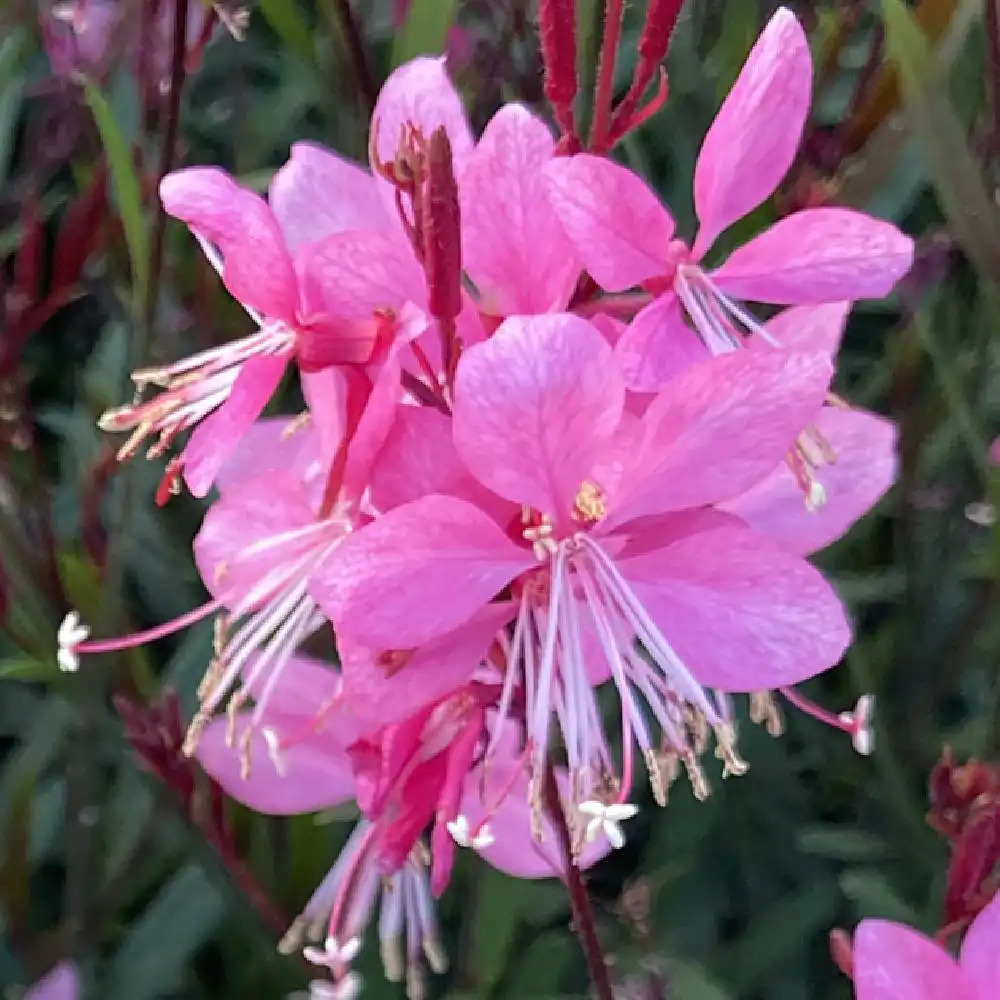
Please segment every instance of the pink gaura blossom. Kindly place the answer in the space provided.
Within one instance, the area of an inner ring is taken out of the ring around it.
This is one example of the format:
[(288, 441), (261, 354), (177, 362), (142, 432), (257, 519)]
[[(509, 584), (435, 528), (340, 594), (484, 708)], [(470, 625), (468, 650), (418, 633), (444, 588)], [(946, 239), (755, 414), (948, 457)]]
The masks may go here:
[[(559, 721), (574, 786), (574, 806), (608, 794), (621, 798), (630, 790), (634, 744), (647, 760), (657, 798), (681, 761), (699, 788), (705, 788), (696, 758), (713, 729), (728, 772), (741, 771), (726, 692), (751, 692), (783, 687), (827, 669), (839, 660), (850, 634), (841, 604), (816, 569), (716, 506), (740, 496), (770, 474), (823, 403), (832, 368), (826, 356), (785, 351), (744, 351), (706, 361), (675, 377), (638, 418), (625, 410), (624, 379), (609, 344), (589, 323), (570, 314), (509, 318), (489, 341), (466, 350), (458, 367), (451, 438), (439, 437), (441, 487), (397, 507), (352, 535), (324, 567), (326, 609), (340, 633), (378, 650), (415, 647), (459, 626), (502, 593), (512, 598), (511, 629), (499, 638), (506, 658), (498, 718), (503, 722), (517, 697), (524, 699), (535, 796), (553, 713)], [(610, 677), (620, 695), (625, 759), (621, 777), (611, 759), (593, 688)], [(406, 489), (406, 466), (374, 477), (373, 496)], [(640, 698), (659, 727), (661, 738), (653, 737)], [(433, 473), (424, 472), (420, 488), (431, 490)]]
[(720, 234), (767, 199), (790, 167), (798, 146), (811, 98), (812, 64), (806, 36), (791, 11), (781, 8), (765, 28), (703, 142), (694, 176), (694, 200), (700, 228), (691, 247), (676, 238), (673, 218), (645, 182), (623, 166), (588, 154), (554, 160), (544, 168), (549, 196), (566, 233), (588, 273), (607, 291), (617, 292), (641, 285), (655, 296), (636, 316), (616, 347), (631, 389), (657, 390), (670, 375), (705, 352), (722, 353), (740, 345), (748, 333), (770, 339), (759, 322), (740, 302), (803, 305), (885, 296), (912, 264), (912, 241), (888, 223), (842, 208), (810, 208), (786, 217), (734, 252), (719, 267), (707, 268), (703, 261)]
[[(283, 940), (282, 950), (292, 951), (311, 941), (323, 942), (323, 947), (306, 946), (306, 958), (329, 969), (336, 981), (352, 983), (350, 966), (379, 895), (381, 955), (390, 980), (406, 979), (411, 987), (422, 978), (421, 951), (433, 970), (443, 971), (445, 961), (437, 931), (433, 900), (446, 886), (457, 841), (476, 850), (504, 871), (530, 878), (561, 875), (562, 863), (555, 853), (532, 842), (523, 796), (526, 776), (509, 727), (495, 769), (487, 773), (476, 765), (483, 738), (483, 705), (490, 692), (461, 678), (454, 665), (457, 660), (477, 661), (497, 628), (495, 613), (415, 652), (403, 668), (435, 682), (435, 674), (453, 677), (452, 688), (443, 696), (414, 702), (413, 694), (381, 701), (371, 687), (358, 687), (357, 675), (369, 678), (387, 669), (358, 647), (347, 650), (343, 675), (306, 657), (292, 657), (274, 688), (263, 727), (253, 730), (258, 762), (248, 773), (239, 766), (231, 749), (232, 733), (240, 720), (216, 719), (206, 727), (196, 751), (200, 762), (230, 795), (259, 812), (284, 815), (338, 807), (357, 798), (363, 815), (337, 860)], [(603, 837), (586, 849), (579, 862), (588, 867), (608, 852)], [(430, 821), (433, 825), (429, 846), (421, 836)], [(566, 793), (566, 777), (558, 774), (559, 789)], [(492, 789), (497, 804), (486, 807)]]
[(77, 968), (72, 962), (63, 962), (53, 969), (24, 994), (24, 1000), (77, 1000), (80, 994), (79, 975)]
[(883, 920), (870, 919), (862, 921), (855, 932), (853, 951), (853, 975), (856, 1000), (994, 1000), (1000, 993), (1000, 898), (998, 895), (979, 915), (968, 930), (957, 961), (937, 943), (905, 925)]

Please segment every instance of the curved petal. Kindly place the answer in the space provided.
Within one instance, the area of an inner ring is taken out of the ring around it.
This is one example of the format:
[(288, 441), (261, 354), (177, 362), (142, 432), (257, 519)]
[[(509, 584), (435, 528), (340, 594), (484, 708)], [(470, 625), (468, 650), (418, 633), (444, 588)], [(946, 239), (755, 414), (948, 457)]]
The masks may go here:
[(295, 416), (258, 419), (242, 437), (238, 446), (215, 476), (214, 484), (220, 493), (234, 492), (253, 480), (268, 474), (281, 473), (305, 480), (311, 479), (319, 471), (313, 467), (318, 462), (319, 452), (316, 424), (311, 419), (302, 424)]
[(940, 946), (908, 927), (888, 921), (870, 919), (860, 922), (854, 937), (854, 976), (856, 1000), (978, 1000), (953, 960)]
[[(332, 665), (301, 655), (292, 655), (285, 663), (268, 693), (267, 711), (268, 715), (300, 716), (307, 719), (321, 706), (328, 703), (342, 688), (340, 672)], [(268, 675), (258, 677), (251, 660), (242, 674), (247, 678), (246, 689), (253, 698), (259, 697), (264, 684), (270, 681)]]
[(512, 318), (505, 321), (491, 339), (464, 352), (457, 370), (453, 436), (459, 453), (476, 478), (501, 496), (558, 518), (568, 516), (578, 490), (620, 422), (624, 398), (623, 384), (607, 341), (588, 322), (568, 314)]
[(77, 1000), (80, 994), (79, 973), (76, 964), (67, 961), (59, 964), (25, 993), (23, 1000)]
[(210, 507), (194, 540), (193, 548), (196, 564), (206, 588), (216, 597), (225, 600), (227, 595), (256, 585), (267, 556), (248, 562), (238, 556), (252, 544), (314, 523), (315, 517), (308, 494), (299, 480), (287, 474), (269, 474), (252, 481), (244, 481), (241, 489), (227, 493)]
[(677, 655), (701, 684), (729, 692), (768, 690), (803, 681), (838, 663), (852, 636), (842, 604), (819, 572), (805, 561), (740, 525), (725, 525), (682, 534), (664, 546), (618, 562), (619, 568)]
[(224, 171), (214, 168), (191, 167), (168, 174), (160, 184), (160, 197), (166, 212), (186, 223), (190, 229), (218, 246), (223, 258), (223, 281), (235, 299), (269, 317), (293, 323), (297, 298), (296, 278), (281, 228), (267, 203), (256, 194), (241, 187)]
[[(427, 139), (439, 126), (444, 128), (450, 141), (456, 179), (460, 179), (475, 144), (461, 98), (447, 75), (445, 57), (421, 56), (399, 67), (392, 72), (381, 89), (372, 117), (371, 149), (382, 163), (394, 161), (405, 126), (415, 126)], [(381, 178), (377, 179), (387, 210), (396, 217), (394, 188)], [(372, 163), (373, 172), (377, 174), (377, 165)]]
[(1000, 892), (993, 900), (977, 917), (969, 929), (963, 942), (960, 957), (961, 968), (970, 982), (976, 1000), (987, 1000), (1000, 994), (1000, 898)]
[(772, 473), (745, 493), (725, 503), (721, 508), (740, 517), (755, 530), (772, 538), (790, 551), (806, 555), (827, 546), (849, 530), (851, 526), (873, 507), (894, 482), (896, 469), (896, 428), (891, 422), (868, 412), (827, 407), (822, 410), (814, 425), (836, 455), (836, 462), (820, 467), (817, 477), (826, 492), (826, 502), (816, 510), (807, 510), (802, 489), (786, 463), (782, 462)]
[(464, 501), (433, 494), (387, 513), (348, 537), (325, 563), (314, 582), (312, 593), (340, 631), (365, 645), (380, 650), (413, 648), (459, 627), (484, 606), (515, 576), (535, 563), (531, 549), (516, 547), (488, 516)]
[(608, 526), (637, 517), (727, 500), (744, 492), (771, 473), (783, 459), (798, 434), (818, 415), (832, 374), (832, 365), (826, 355), (773, 351), (738, 351), (703, 362), (678, 375), (653, 401), (644, 414), (645, 441), (610, 508)]
[(303, 248), (296, 261), (301, 284), (302, 312), (308, 320), (370, 320), (376, 311), (401, 309), (407, 302), (423, 303), (427, 300), (423, 273), (408, 243), (399, 233), (350, 231), (333, 235)]
[(728, 293), (746, 301), (801, 305), (884, 297), (910, 269), (913, 257), (913, 241), (890, 223), (848, 209), (838, 208), (818, 208), (804, 210), (786, 217), (733, 253), (711, 277), (713, 282)]
[(554, 158), (544, 167), (544, 179), (550, 202), (580, 262), (602, 288), (608, 291), (622, 291), (650, 279), (663, 276), (671, 270), (668, 253), (675, 229), (674, 221), (655, 193), (632, 171), (607, 159), (580, 153), (570, 158)]
[(461, 201), (463, 264), (481, 294), (487, 311), (496, 315), (542, 313), (566, 308), (580, 269), (545, 194), (542, 169), (552, 158), (555, 144), (547, 125), (521, 105), (507, 104), (498, 111), (486, 128), (462, 178)]
[(709, 358), (711, 354), (701, 339), (684, 320), (680, 302), (671, 291), (654, 300), (637, 314), (616, 346), (616, 355), (620, 362), (627, 387), (634, 392), (657, 392), (679, 373), (694, 364)]
[(720, 233), (764, 202), (781, 182), (795, 156), (811, 101), (812, 81), (812, 62), (806, 34), (792, 12), (784, 7), (775, 13), (753, 47), (740, 74), (705, 137), (695, 169), (694, 197), (700, 228), (693, 251), (698, 259), (708, 250)]
[(516, 615), (510, 604), (488, 605), (458, 628), (399, 657), (399, 663), (379, 657), (379, 653), (353, 642), (348, 636), (341, 637), (339, 647), (342, 663), (345, 704), (360, 721), (370, 726), (369, 732), (400, 722), (432, 703), (437, 702), (469, 682), (499, 630)]
[[(798, 306), (783, 310), (765, 324), (766, 329), (784, 349), (806, 351), (824, 351), (833, 359), (837, 355), (847, 318), (853, 303), (846, 301), (829, 303), (816, 306)], [(752, 336), (745, 342), (749, 348), (763, 350), (772, 349), (772, 345), (759, 336)]]
[(276, 761), (261, 729), (253, 729), (250, 739), (250, 768), (245, 778), (242, 772), (241, 749), (226, 744), (228, 720), (224, 718), (213, 720), (202, 733), (195, 754), (204, 769), (233, 798), (257, 812), (274, 815), (292, 815), (330, 808), (354, 798), (355, 783), (349, 759), (343, 748), (325, 730), (295, 739), (303, 725), (303, 717), (269, 714), (267, 727), (279, 737), (286, 736), (292, 744), (279, 750)]
[(347, 230), (395, 229), (398, 221), (386, 213), (378, 188), (372, 175), (365, 170), (317, 144), (309, 142), (297, 142), (292, 145), (289, 160), (275, 174), (269, 189), (269, 203), (282, 229), (289, 251), (294, 254), (298, 247)]
[(251, 428), (279, 385), (288, 360), (286, 355), (279, 354), (254, 357), (245, 362), (226, 400), (195, 428), (182, 454), (184, 480), (192, 494), (201, 498), (207, 494), (218, 472), (233, 454), (243, 437)]

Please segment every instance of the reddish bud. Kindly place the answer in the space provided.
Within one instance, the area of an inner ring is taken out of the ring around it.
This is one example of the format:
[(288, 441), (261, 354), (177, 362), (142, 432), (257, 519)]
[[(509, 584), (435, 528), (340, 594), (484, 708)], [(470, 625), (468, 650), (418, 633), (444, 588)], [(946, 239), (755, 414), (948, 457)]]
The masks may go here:
[(829, 945), (831, 958), (839, 970), (848, 978), (853, 979), (853, 947), (850, 935), (844, 929), (836, 928), (829, 933)]
[(426, 178), (421, 194), (421, 208), (420, 217), (423, 229), (423, 257), (429, 295), (429, 312), (439, 320), (454, 320), (461, 312), (461, 235), (458, 190), (454, 172), (451, 146), (445, 130), (439, 127), (431, 136), (427, 148)]
[(644, 24), (638, 44), (638, 51), (641, 58), (655, 66), (665, 58), (671, 37), (685, 0), (650, 0)]
[[(541, 0), (539, 11), (539, 34), (545, 73), (544, 92), (559, 118), (562, 110), (568, 108), (574, 100), (578, 91), (576, 37), (576, 19), (575, 0)], [(565, 126), (560, 119), (560, 125), (568, 131)]]

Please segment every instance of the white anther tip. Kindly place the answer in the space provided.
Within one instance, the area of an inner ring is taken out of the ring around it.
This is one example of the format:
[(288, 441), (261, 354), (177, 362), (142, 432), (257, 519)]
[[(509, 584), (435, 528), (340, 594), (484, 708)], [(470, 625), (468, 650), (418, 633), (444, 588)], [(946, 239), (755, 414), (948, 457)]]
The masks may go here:
[(471, 843), (470, 836), (470, 828), (468, 820), (464, 815), (460, 815), (454, 820), (446, 823), (446, 827), (449, 833), (458, 846), (465, 848), (469, 847)]
[(639, 811), (636, 805), (629, 803), (614, 803), (608, 804), (595, 800), (588, 800), (578, 804), (577, 808), (582, 813), (590, 817), (585, 833), (585, 838), (588, 843), (593, 842), (602, 831), (614, 849), (620, 849), (625, 844), (625, 838), (620, 826), (621, 822), (633, 818)]
[(265, 727), (260, 731), (267, 747), (269, 758), (275, 770), (279, 777), (284, 777), (286, 774), (285, 762), (281, 752), (281, 743), (280, 738), (276, 731), (270, 727)]
[(89, 627), (81, 624), (79, 614), (75, 611), (69, 611), (58, 628), (57, 641), (58, 647), (57, 658), (60, 669), (65, 672), (75, 672), (79, 667), (79, 658), (76, 652), (76, 647), (81, 643), (86, 640), (90, 633)]
[(471, 843), (472, 848), (476, 850), (483, 850), (495, 843), (495, 838), (489, 828), (488, 824), (483, 824), (472, 838)]

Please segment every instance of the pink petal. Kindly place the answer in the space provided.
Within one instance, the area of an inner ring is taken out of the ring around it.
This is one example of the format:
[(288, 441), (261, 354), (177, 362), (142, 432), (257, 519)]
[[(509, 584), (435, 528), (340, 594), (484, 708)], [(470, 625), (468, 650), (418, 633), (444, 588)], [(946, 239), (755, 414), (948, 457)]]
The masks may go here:
[[(404, 64), (392, 72), (381, 89), (372, 117), (372, 147), (380, 162), (390, 163), (394, 160), (406, 126), (415, 126), (427, 140), (438, 127), (444, 127), (451, 144), (456, 178), (460, 178), (474, 147), (474, 141), (461, 98), (447, 75), (444, 58), (423, 56)], [(394, 189), (380, 177), (378, 181), (386, 207), (392, 215), (396, 216)], [(373, 172), (378, 173), (373, 162)]]
[(622, 380), (606, 340), (588, 322), (569, 314), (512, 318), (505, 321), (491, 339), (464, 352), (458, 367), (454, 413), (455, 447), (474, 475), (485, 485), (507, 499), (559, 518), (566, 516), (598, 453), (610, 440), (621, 417), (624, 394)]
[(804, 305), (870, 298), (883, 298), (910, 269), (913, 257), (913, 241), (891, 224), (851, 210), (840, 208), (805, 209), (783, 219), (732, 254), (712, 276), (712, 280), (728, 294), (747, 301)]
[[(226, 744), (227, 718), (221, 717), (207, 725), (199, 740), (196, 755), (203, 768), (221, 785), (228, 795), (257, 812), (274, 815), (293, 815), (331, 808), (354, 798), (355, 784), (352, 769), (346, 752), (328, 729), (296, 739), (303, 727), (304, 717), (270, 713), (267, 726), (280, 737), (284, 736), (293, 742), (279, 751), (280, 774), (271, 757), (268, 744), (259, 728), (252, 732), (250, 747), (251, 768), (246, 778), (241, 775), (241, 750)], [(239, 720), (236, 733), (243, 732)]]
[(694, 187), (695, 208), (701, 225), (693, 252), (699, 259), (714, 242), (718, 235), (767, 199), (787, 172), (796, 154), (811, 101), (812, 63), (807, 39), (801, 26), (789, 9), (781, 8), (770, 20), (751, 51), (738, 78), (704, 139), (695, 170)]
[[(376, 311), (401, 308), (410, 301), (420, 304), (427, 300), (423, 273), (407, 241), (397, 232), (346, 232), (331, 236), (303, 248), (296, 261), (302, 289), (302, 311), (305, 317), (316, 322), (333, 318), (344, 320), (370, 320)], [(336, 336), (341, 330), (334, 324), (331, 331)]]
[(372, 473), (372, 500), (377, 510), (386, 511), (431, 493), (439, 493), (466, 500), (481, 508), (499, 523), (504, 524), (520, 512), (516, 506), (492, 493), (475, 479), (460, 458), (453, 442), (451, 419), (438, 411), (428, 407), (401, 405)]
[(315, 517), (309, 494), (299, 480), (287, 474), (267, 474), (258, 479), (244, 482), (239, 490), (228, 492), (210, 507), (195, 538), (193, 546), (196, 564), (206, 587), (214, 595), (225, 600), (225, 595), (253, 586), (258, 580), (262, 565), (260, 560), (252, 560), (253, 566), (237, 558), (251, 544), (314, 523)]
[[(853, 302), (834, 302), (815, 306), (805, 306), (793, 307), (782, 311), (765, 324), (766, 329), (783, 348), (792, 350), (825, 352), (832, 358), (836, 357), (848, 315)], [(753, 336), (745, 343), (753, 349), (766, 350), (773, 348), (760, 336)]]
[(515, 313), (539, 313), (564, 309), (574, 288), (579, 269), (570, 246), (560, 227), (545, 194), (542, 169), (552, 158), (555, 143), (547, 125), (519, 104), (507, 104), (498, 111), (486, 128), (462, 178), (461, 197), (464, 267), (484, 299), (487, 311), (500, 316)]
[(1000, 893), (977, 917), (970, 927), (962, 944), (960, 964), (972, 987), (976, 1000), (987, 1000), (1000, 995), (1000, 913)]
[(997, 437), (989, 449), (988, 458), (991, 464), (996, 465), (1000, 465), (1000, 437)]
[(399, 665), (388, 665), (379, 658), (379, 653), (356, 644), (347, 636), (341, 636), (339, 649), (342, 663), (345, 702), (351, 712), (361, 720), (370, 720), (374, 729), (400, 722), (431, 703), (437, 702), (469, 682), (499, 630), (516, 615), (509, 604), (495, 604), (486, 607), (456, 629), (419, 647), (404, 657)]
[(712, 355), (701, 339), (684, 320), (679, 300), (671, 291), (654, 300), (637, 314), (618, 343), (616, 351), (628, 389), (638, 392), (654, 392), (660, 390), (675, 376), (695, 363), (706, 360)]
[(859, 924), (854, 937), (854, 975), (856, 1000), (972, 1000), (979, 1000), (953, 960), (940, 946), (908, 927), (888, 921), (868, 919)]
[(324, 565), (313, 592), (339, 631), (376, 650), (413, 648), (459, 627), (483, 607), (512, 579), (535, 562), (530, 549), (516, 547), (488, 516), (464, 501), (433, 494), (387, 513), (347, 538)]
[(226, 400), (196, 427), (183, 452), (183, 473), (186, 484), (193, 495), (203, 497), (207, 494), (218, 472), (234, 452), (245, 434), (249, 431), (279, 385), (288, 360), (286, 355), (264, 355), (246, 360)]
[(292, 254), (300, 246), (346, 230), (367, 230), (396, 228), (397, 220), (386, 213), (377, 185), (369, 172), (317, 144), (306, 142), (298, 142), (292, 145), (290, 159), (274, 176), (269, 191), (269, 203), (284, 233), (286, 243)]
[(544, 177), (551, 204), (582, 265), (605, 291), (622, 291), (650, 279), (663, 276), (670, 270), (668, 251), (674, 232), (674, 221), (655, 193), (632, 171), (609, 160), (587, 154), (582, 154), (569, 158), (554, 158), (544, 167)]
[(80, 994), (78, 969), (74, 963), (67, 961), (61, 963), (55, 967), (24, 994), (23, 1000), (77, 1000)]
[(256, 194), (241, 187), (227, 174), (219, 169), (194, 167), (176, 171), (166, 176), (160, 184), (160, 196), (166, 212), (186, 223), (192, 230), (218, 246), (224, 260), (223, 281), (235, 299), (269, 317), (290, 322), (294, 320), (297, 292), (296, 280), (281, 228), (267, 203)]
[(692, 524), (693, 533), (680, 536), (663, 547), (618, 562), (621, 570), (677, 655), (701, 684), (731, 692), (769, 690), (807, 679), (838, 663), (852, 636), (841, 603), (819, 572), (811, 565), (735, 522), (701, 529), (700, 514), (674, 516)]
[(868, 412), (826, 407), (813, 424), (832, 447), (837, 456), (836, 462), (822, 467), (816, 476), (826, 492), (827, 502), (811, 513), (806, 507), (802, 490), (786, 463), (782, 462), (772, 473), (745, 493), (727, 502), (722, 508), (744, 519), (753, 529), (774, 539), (789, 551), (805, 555), (825, 547), (847, 532), (854, 523), (866, 514), (892, 485), (896, 470), (896, 429), (890, 422)]
[[(303, 655), (293, 655), (286, 662), (268, 694), (267, 710), (269, 715), (299, 715), (306, 719), (321, 706), (328, 703), (341, 688), (341, 674), (333, 666)], [(269, 676), (253, 677), (252, 659), (243, 673), (248, 679), (247, 691), (255, 698), (259, 697), (264, 684), (269, 681)]]
[(308, 479), (318, 455), (317, 428), (312, 420), (304, 426), (296, 426), (294, 417), (278, 417), (257, 420), (242, 437), (240, 443), (215, 476), (214, 486), (222, 493), (239, 490), (245, 484), (266, 474), (285, 473), (297, 478)]
[(607, 525), (637, 517), (727, 500), (749, 489), (775, 469), (805, 426), (819, 413), (833, 369), (828, 358), (821, 353), (803, 354), (774, 350), (766, 352), (738, 351), (693, 366), (675, 378), (650, 405), (645, 414), (646, 440), (618, 494), (613, 499)]

